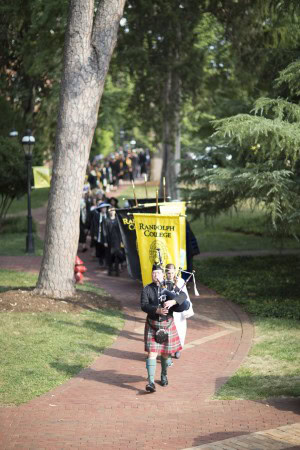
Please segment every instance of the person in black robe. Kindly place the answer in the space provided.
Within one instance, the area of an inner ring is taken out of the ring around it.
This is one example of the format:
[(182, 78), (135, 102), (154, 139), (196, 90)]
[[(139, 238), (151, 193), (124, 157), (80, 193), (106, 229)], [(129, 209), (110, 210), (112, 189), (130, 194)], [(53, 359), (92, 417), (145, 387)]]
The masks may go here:
[(102, 268), (106, 266), (106, 249), (104, 243), (104, 223), (107, 217), (107, 208), (111, 205), (102, 201), (91, 213), (91, 229), (90, 234), (96, 249), (96, 256), (99, 261), (99, 267)]
[(108, 269), (108, 275), (111, 276), (114, 270), (116, 276), (119, 276), (120, 272), (120, 264), (124, 261), (124, 257), (122, 240), (119, 225), (116, 216), (116, 211), (114, 207), (110, 207), (108, 210), (108, 218), (104, 222), (103, 227), (104, 241), (104, 245), (106, 248), (106, 253)]

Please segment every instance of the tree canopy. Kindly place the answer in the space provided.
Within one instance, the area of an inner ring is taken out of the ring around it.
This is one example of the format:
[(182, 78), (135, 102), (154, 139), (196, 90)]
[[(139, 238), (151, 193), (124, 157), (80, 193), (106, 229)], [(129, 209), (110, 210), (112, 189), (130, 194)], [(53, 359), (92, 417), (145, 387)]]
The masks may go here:
[[(223, 119), (217, 120), (213, 123), (216, 129), (214, 137), (219, 142), (219, 146), (208, 148), (212, 153), (216, 150), (223, 155), (223, 163), (213, 164), (211, 159), (208, 164), (200, 157), (186, 163), (181, 179), (188, 184), (194, 184), (201, 187), (188, 192), (194, 202), (194, 215), (198, 216), (202, 214), (215, 215), (232, 207), (238, 207), (243, 201), (248, 200), (263, 207), (266, 212), (267, 221), (273, 227), (273, 231), (282, 236), (299, 233), (300, 207), (300, 133), (299, 129), (300, 115), (300, 105), (283, 98), (270, 99), (262, 97), (255, 102), (253, 110), (248, 114), (239, 114)], [(284, 84), (288, 86), (291, 97), (295, 98), (300, 93), (297, 81), (299, 77), (300, 60), (291, 64), (280, 73), (275, 85), (279, 88)]]

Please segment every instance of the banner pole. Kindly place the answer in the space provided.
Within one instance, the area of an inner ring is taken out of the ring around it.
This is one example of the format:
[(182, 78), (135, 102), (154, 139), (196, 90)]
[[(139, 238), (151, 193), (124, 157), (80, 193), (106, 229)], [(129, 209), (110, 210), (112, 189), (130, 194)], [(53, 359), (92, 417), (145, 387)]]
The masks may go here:
[(156, 189), (156, 214), (158, 214), (158, 189)]
[(134, 197), (136, 206), (138, 206), (138, 203), (135, 191), (135, 187), (133, 179), (132, 181), (132, 185)]
[(166, 202), (166, 196), (165, 181), (165, 177), (163, 177), (163, 192), (164, 202)]
[(145, 184), (146, 199), (147, 197), (148, 199), (147, 185), (147, 174), (144, 174)]

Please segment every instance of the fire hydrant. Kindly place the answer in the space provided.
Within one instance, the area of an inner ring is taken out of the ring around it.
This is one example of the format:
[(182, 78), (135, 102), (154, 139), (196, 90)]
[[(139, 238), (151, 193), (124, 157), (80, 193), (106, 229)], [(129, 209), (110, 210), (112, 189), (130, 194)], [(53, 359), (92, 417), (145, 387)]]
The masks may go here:
[(83, 261), (77, 256), (76, 257), (74, 270), (75, 278), (75, 283), (83, 284), (83, 273), (87, 271), (87, 269), (84, 265)]

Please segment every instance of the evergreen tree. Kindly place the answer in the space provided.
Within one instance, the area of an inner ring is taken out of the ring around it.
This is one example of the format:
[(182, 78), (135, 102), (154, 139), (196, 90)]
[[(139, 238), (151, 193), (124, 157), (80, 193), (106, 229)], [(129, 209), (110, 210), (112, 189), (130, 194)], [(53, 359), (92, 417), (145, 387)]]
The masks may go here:
[(247, 199), (265, 209), (267, 223), (272, 226), (275, 233), (281, 236), (296, 234), (300, 216), (300, 134), (299, 127), (300, 117), (299, 94), (299, 78), (300, 60), (290, 65), (280, 73), (276, 83), (277, 88), (288, 87), (289, 92), (294, 101), (282, 98), (260, 98), (255, 102), (253, 111), (249, 114), (242, 114), (215, 121), (216, 132), (214, 137), (219, 139), (219, 149), (223, 154), (223, 162), (230, 154), (231, 158), (222, 166), (211, 168), (204, 165), (201, 159), (186, 162), (182, 178), (185, 183), (194, 184), (201, 187), (189, 192), (190, 197), (193, 201), (193, 211), (195, 218), (201, 214), (215, 215), (232, 207), (237, 207)]

